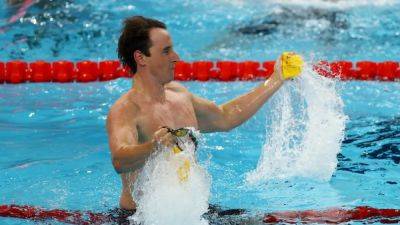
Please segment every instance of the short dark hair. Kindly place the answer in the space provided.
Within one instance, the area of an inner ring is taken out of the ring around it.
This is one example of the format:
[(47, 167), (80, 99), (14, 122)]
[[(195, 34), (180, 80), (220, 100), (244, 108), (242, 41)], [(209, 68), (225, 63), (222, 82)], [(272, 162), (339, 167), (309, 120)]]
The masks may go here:
[(118, 43), (118, 57), (123, 65), (127, 66), (131, 69), (132, 73), (136, 73), (137, 69), (137, 65), (133, 55), (136, 50), (141, 51), (145, 56), (150, 56), (149, 48), (152, 46), (149, 33), (152, 28), (159, 28), (166, 29), (166, 25), (164, 23), (154, 19), (148, 18), (141, 16), (135, 16), (127, 18), (124, 22), (124, 26)]

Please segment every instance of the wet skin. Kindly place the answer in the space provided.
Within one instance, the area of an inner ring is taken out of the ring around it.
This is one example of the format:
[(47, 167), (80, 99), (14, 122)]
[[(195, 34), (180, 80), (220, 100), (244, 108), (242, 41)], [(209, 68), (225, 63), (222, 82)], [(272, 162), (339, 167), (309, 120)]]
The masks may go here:
[[(213, 102), (193, 95), (183, 86), (177, 82), (173, 82), (174, 68), (179, 57), (174, 50), (171, 38), (166, 30), (159, 28), (152, 28), (149, 33), (151, 44), (149, 57), (138, 51), (133, 52), (137, 66), (137, 71), (134, 77), (132, 89), (117, 100), (110, 110), (107, 120), (107, 129), (113, 165), (116, 171), (120, 174), (122, 182), (122, 191), (120, 201), (120, 207), (124, 209), (135, 209), (136, 205), (132, 195), (132, 186), (136, 179), (139, 172), (148, 157), (153, 151), (157, 143), (172, 147), (175, 143), (175, 138), (165, 127), (175, 129), (183, 127), (193, 127), (203, 132), (211, 132), (228, 131), (240, 125), (256, 113), (269, 98), (274, 93), (282, 86), (283, 82), (281, 71), (276, 69), (274, 73), (266, 82), (247, 93), (219, 106)], [(278, 58), (276, 66), (280, 68), (280, 58)]]

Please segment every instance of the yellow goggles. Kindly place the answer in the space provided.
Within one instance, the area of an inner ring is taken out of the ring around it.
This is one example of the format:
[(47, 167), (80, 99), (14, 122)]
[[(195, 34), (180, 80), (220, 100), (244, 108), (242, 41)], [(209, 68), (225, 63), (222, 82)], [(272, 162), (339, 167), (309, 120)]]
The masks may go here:
[[(173, 135), (178, 138), (182, 137), (186, 137), (184, 136), (189, 135), (190, 140), (191, 139), (195, 146), (196, 149), (198, 144), (198, 143), (196, 138), (191, 130), (187, 128), (183, 128), (173, 129), (168, 127), (164, 127), (162, 128), (166, 128), (168, 132), (169, 132)], [(178, 140), (179, 142), (179, 139)]]

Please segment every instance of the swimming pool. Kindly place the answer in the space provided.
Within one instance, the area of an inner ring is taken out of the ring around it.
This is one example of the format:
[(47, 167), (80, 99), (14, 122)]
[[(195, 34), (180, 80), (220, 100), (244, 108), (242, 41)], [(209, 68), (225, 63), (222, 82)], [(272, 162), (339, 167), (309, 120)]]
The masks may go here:
[[(299, 5), (290, 2), (282, 6), (271, 2), (257, 1), (249, 3), (243, 1), (199, 2), (179, 1), (172, 3), (165, 1), (140, 1), (133, 3), (126, 1), (75, 1), (55, 2), (33, 6), (22, 20), (0, 37), (2, 44), (1, 61), (19, 58), (30, 60), (43, 59), (47, 60), (66, 59), (74, 60), (89, 59), (97, 60), (115, 58), (115, 42), (118, 36), (120, 20), (127, 16), (138, 13), (159, 18), (166, 21), (173, 36), (177, 50), (185, 60), (211, 59), (258, 60), (272, 59), (284, 50), (296, 50), (311, 58), (362, 60), (399, 60), (399, 15), (393, 13), (400, 8), (398, 3), (389, 1), (373, 6), (326, 3), (317, 1), (312, 6), (322, 12), (316, 13), (303, 3)], [(120, 188), (119, 179), (111, 166), (104, 124), (109, 107), (122, 93), (130, 88), (131, 80), (120, 79), (115, 81), (95, 83), (1, 85), (0, 90), (0, 140), (1, 144), (0, 169), (1, 204), (23, 204), (54, 208), (106, 211), (117, 206)], [(364, 82), (351, 81), (338, 83), (348, 119), (337, 170), (329, 182), (324, 182), (300, 178), (272, 180), (260, 187), (249, 187), (245, 182), (245, 174), (255, 168), (265, 139), (266, 115), (272, 103), (267, 103), (259, 113), (244, 125), (228, 133), (205, 134), (198, 155), (199, 160), (207, 169), (212, 177), (211, 202), (229, 208), (243, 208), (253, 211), (267, 212), (281, 210), (323, 209), (329, 207), (367, 205), (380, 208), (400, 208), (399, 168), (400, 148), (400, 87), (400, 83)], [(254, 87), (256, 82), (210, 83), (184, 82), (188, 89), (199, 95), (221, 103)], [(21, 220), (0, 218), (1, 224), (37, 224)], [(295, 25), (285, 19), (287, 11), (298, 10)], [(1, 22), (8, 18), (8, 10), (3, 4)], [(188, 9), (178, 15), (172, 14), (184, 6)], [(253, 21), (266, 21), (260, 25)]]

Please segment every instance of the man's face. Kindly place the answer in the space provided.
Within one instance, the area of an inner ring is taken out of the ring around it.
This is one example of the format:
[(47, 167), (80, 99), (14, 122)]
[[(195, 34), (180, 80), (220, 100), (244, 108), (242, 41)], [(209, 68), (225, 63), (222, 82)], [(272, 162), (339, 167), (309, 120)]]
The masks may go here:
[(160, 80), (162, 84), (168, 83), (173, 80), (174, 76), (174, 70), (176, 62), (179, 60), (179, 57), (175, 51), (174, 51), (171, 38), (168, 32), (164, 29), (158, 28), (154, 28), (150, 30), (150, 38), (152, 45), (149, 50), (150, 52), (150, 57), (146, 57), (147, 66), (150, 72)]

